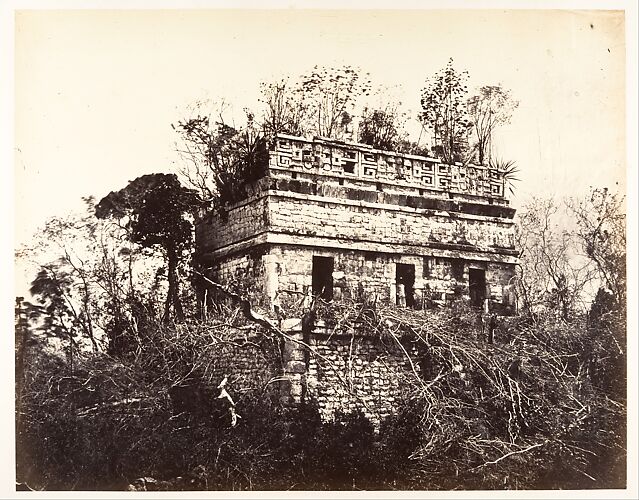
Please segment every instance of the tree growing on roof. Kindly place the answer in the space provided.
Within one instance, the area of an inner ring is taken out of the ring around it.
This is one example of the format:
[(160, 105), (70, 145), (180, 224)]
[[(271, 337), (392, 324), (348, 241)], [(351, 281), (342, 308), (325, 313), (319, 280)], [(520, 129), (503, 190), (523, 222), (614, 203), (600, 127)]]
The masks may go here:
[(358, 131), (358, 138), (359, 142), (384, 150), (397, 150), (403, 138), (402, 125), (403, 116), (399, 111), (397, 105), (389, 104), (383, 109), (364, 108), (359, 124)]
[(222, 206), (242, 198), (244, 185), (258, 179), (264, 174), (268, 161), (267, 143), (263, 132), (255, 122), (254, 115), (246, 110), (246, 124), (239, 127), (228, 124), (224, 117), (223, 105), (216, 116), (203, 114), (199, 109), (195, 116), (178, 122), (173, 128), (178, 132), (179, 142), (177, 149), (186, 163), (180, 172), (189, 184), (196, 189), (203, 201)]
[(287, 78), (273, 82), (261, 84), (261, 101), (264, 105), (262, 120), (262, 125), (265, 135), (271, 137), (277, 134), (282, 133), (298, 136), (304, 136), (308, 111), (308, 103), (300, 98), (300, 87)]
[(315, 135), (340, 139), (344, 138), (353, 118), (355, 105), (359, 97), (366, 96), (370, 93), (371, 84), (367, 74), (363, 74), (357, 69), (350, 66), (338, 67), (320, 67), (316, 66), (310, 73), (302, 76), (299, 96), (307, 109), (308, 123), (307, 132)]
[(465, 98), (468, 91), (467, 83), (468, 75), (466, 71), (460, 73), (453, 68), (453, 61), (451, 57), (446, 67), (427, 80), (426, 85), (422, 91), (421, 104), (422, 110), (420, 117), (423, 123), (432, 130), (434, 137), (434, 144), (432, 149), (445, 163), (466, 162), (472, 158), (473, 151), (469, 151), (468, 142), (468, 136), (472, 126), (467, 112)]
[(487, 159), (490, 160), (490, 147), (494, 132), (499, 126), (509, 123), (513, 112), (518, 106), (518, 101), (513, 100), (509, 91), (498, 85), (490, 85), (480, 87), (477, 94), (470, 97), (467, 101), (467, 108), (472, 128), (476, 137), (477, 160), (480, 165), (484, 165)]

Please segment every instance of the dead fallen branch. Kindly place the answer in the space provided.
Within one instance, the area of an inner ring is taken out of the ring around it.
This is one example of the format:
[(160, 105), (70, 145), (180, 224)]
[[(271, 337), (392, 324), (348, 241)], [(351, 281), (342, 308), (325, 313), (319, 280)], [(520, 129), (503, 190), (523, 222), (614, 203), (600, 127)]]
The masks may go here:
[(470, 469), (470, 471), (475, 471), (479, 469), (487, 466), (496, 464), (514, 455), (523, 454), (528, 452), (536, 448), (539, 448), (545, 445), (547, 441), (546, 442), (534, 444), (524, 449), (513, 451), (506, 454), (500, 457), (495, 460), (486, 462), (474, 468)]

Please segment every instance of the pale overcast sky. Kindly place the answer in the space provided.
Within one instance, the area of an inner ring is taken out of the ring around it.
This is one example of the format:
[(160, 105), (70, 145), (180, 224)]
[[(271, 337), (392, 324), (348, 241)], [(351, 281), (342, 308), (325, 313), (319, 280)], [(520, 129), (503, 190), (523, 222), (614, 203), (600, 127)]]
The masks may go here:
[(495, 141), (498, 156), (516, 162), (521, 171), (513, 205), (518, 206), (532, 195), (577, 195), (585, 193), (590, 185), (614, 187), (616, 182), (624, 185), (626, 162), (625, 125), (625, 29), (623, 11), (514, 10), (218, 10), (152, 10), (16, 11), (15, 22), (15, 175), (16, 243), (24, 242), (50, 215), (63, 215), (80, 204), (81, 196), (93, 195), (98, 199), (144, 173), (178, 170), (172, 126), (197, 98), (223, 98), (238, 110), (256, 105), (260, 82), (289, 74), (295, 77), (317, 65), (354, 65), (369, 73), (374, 84), (401, 85), (400, 98), (416, 114), (425, 79), (443, 67), (451, 56), (457, 69), (470, 72), (470, 85), (503, 84), (520, 103), (510, 124), (503, 128)]

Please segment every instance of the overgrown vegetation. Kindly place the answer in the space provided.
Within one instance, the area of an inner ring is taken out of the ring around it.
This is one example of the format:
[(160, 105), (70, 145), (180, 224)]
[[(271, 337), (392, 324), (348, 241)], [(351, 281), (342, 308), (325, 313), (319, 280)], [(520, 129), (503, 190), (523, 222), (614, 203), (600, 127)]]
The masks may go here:
[(501, 85), (484, 85), (471, 94), (467, 85), (469, 73), (455, 70), (452, 58), (444, 68), (425, 81), (418, 114), (409, 110), (392, 96), (389, 88), (375, 87), (368, 74), (355, 67), (316, 67), (296, 78), (290, 77), (260, 84), (261, 98), (258, 110), (244, 109), (242, 121), (234, 119), (228, 105), (222, 101), (215, 103), (198, 103), (188, 115), (173, 125), (177, 135), (176, 148), (183, 158), (182, 176), (199, 194), (201, 199), (217, 209), (246, 196), (245, 187), (263, 175), (268, 161), (267, 146), (276, 134), (328, 137), (334, 140), (357, 141), (379, 149), (437, 157), (447, 163), (459, 162), (480, 164), (498, 168), (502, 165), (492, 161), (493, 136), (497, 128), (508, 123), (518, 104)]
[[(161, 323), (151, 324), (137, 352), (121, 359), (101, 353), (79, 354), (73, 369), (58, 355), (33, 344), (28, 347), (19, 432), (18, 477), (36, 489), (122, 489), (131, 484), (140, 489), (229, 489), (446, 489), (617, 488), (625, 485), (625, 426), (624, 355), (614, 331), (583, 319), (568, 325), (550, 318), (533, 323), (516, 318), (500, 321), (490, 344), (476, 313), (462, 305), (443, 311), (415, 311), (361, 304), (344, 309), (341, 326), (356, 322), (372, 334), (392, 339), (409, 338), (417, 348), (412, 361), (423, 369), (411, 379), (397, 413), (381, 423), (379, 434), (361, 414), (338, 414), (333, 422), (322, 423), (312, 403), (295, 409), (279, 406), (273, 384), (242, 393), (233, 388), (233, 373), (228, 387), (241, 419), (232, 427), (226, 400), (218, 398), (220, 380), (213, 376), (217, 350), (227, 342), (259, 338), (278, 343), (278, 333), (249, 322), (233, 309), (219, 310), (219, 320), (167, 326)], [(622, 315), (611, 313), (621, 324)]]
[[(586, 311), (598, 288), (602, 288), (597, 294), (609, 295), (615, 310), (625, 308), (626, 270), (626, 218), (623, 210), (624, 198), (606, 189), (592, 189), (590, 194), (582, 198), (559, 201), (549, 198), (534, 198), (519, 211), (516, 246), (520, 251), (521, 262), (517, 282), (522, 309), (531, 317), (541, 313), (549, 315), (558, 313), (564, 321), (570, 321), (572, 317)], [(576, 223), (571, 227), (566, 224), (566, 219), (573, 219)]]
[[(175, 175), (151, 174), (137, 179), (98, 202), (86, 199), (86, 214), (51, 220), (33, 246), (20, 252), (39, 266), (31, 288), (35, 301), (21, 304), (16, 336), (17, 479), (36, 489), (256, 490), (261, 489), (454, 489), (617, 488), (625, 485), (626, 366), (625, 225), (622, 200), (607, 190), (593, 190), (589, 197), (566, 204), (577, 225), (571, 230), (560, 230), (555, 221), (559, 205), (551, 200), (534, 200), (522, 211), (516, 247), (522, 250), (518, 280), (521, 315), (504, 320), (483, 316), (460, 301), (448, 310), (409, 311), (359, 299), (293, 311), (283, 302), (278, 317), (326, 318), (337, 336), (353, 328), (393, 345), (411, 344), (404, 352), (411, 370), (396, 412), (376, 427), (360, 413), (337, 414), (332, 422), (323, 422), (313, 400), (293, 409), (279, 404), (278, 377), (244, 391), (232, 370), (221, 380), (218, 354), (226, 347), (280, 350), (288, 338), (275, 321), (252, 311), (245, 285), (231, 290), (235, 305), (215, 300), (205, 319), (198, 318), (191, 283), (200, 279), (192, 263), (194, 218), (201, 207), (222, 207), (244, 195), (245, 184), (262, 177), (267, 160), (267, 142), (274, 133), (329, 135), (339, 139), (356, 138), (375, 147), (425, 154), (425, 145), (410, 140), (403, 129), (405, 116), (397, 105), (358, 107), (358, 101), (372, 91), (368, 76), (353, 68), (317, 68), (297, 81), (285, 81), (263, 86), (265, 114), (260, 118), (248, 111), (245, 125), (230, 126), (222, 115), (197, 114), (175, 125), (186, 164), (182, 177), (192, 188), (186, 188)], [(493, 130), (507, 121), (516, 105), (501, 87), (483, 87), (479, 95), (466, 101), (465, 75), (457, 73), (451, 63), (424, 87), (421, 121), (435, 131), (430, 151), (446, 161), (487, 162), (516, 180), (514, 163), (494, 160), (489, 152)], [(309, 345), (303, 343), (319, 364), (328, 362)], [(582, 299), (587, 288), (597, 291), (592, 304)]]
[[(218, 302), (205, 321), (186, 316), (182, 321), (164, 321), (157, 293), (145, 293), (131, 264), (142, 257), (126, 236), (127, 226), (113, 228), (127, 252), (107, 243), (104, 222), (88, 224), (90, 248), (103, 249), (96, 260), (77, 260), (63, 243), (65, 259), (53, 262), (64, 274), (43, 264), (47, 279), (38, 276), (35, 289), (45, 306), (28, 305), (23, 311), (34, 321), (29, 329), (22, 320), (16, 336), (18, 479), (37, 489), (185, 489), (454, 489), (621, 488), (625, 485), (626, 415), (626, 303), (608, 284), (625, 286), (623, 219), (617, 199), (608, 192), (597, 192), (582, 203), (595, 203), (602, 213), (586, 212), (600, 222), (593, 228), (584, 222), (569, 241), (585, 241), (585, 256), (597, 255), (606, 272), (593, 271), (601, 286), (589, 311), (560, 291), (545, 273), (562, 272), (566, 234), (558, 240), (550, 224), (528, 219), (520, 234), (542, 239), (544, 246), (536, 261), (528, 252), (541, 243), (522, 246), (524, 268), (535, 271), (522, 275), (520, 285), (538, 291), (538, 303), (525, 296), (521, 316), (495, 321), (479, 315), (461, 302), (446, 310), (413, 311), (361, 301), (326, 305), (314, 311), (340, 334), (354, 327), (393, 344), (408, 341), (415, 348), (404, 351), (413, 368), (395, 413), (380, 424), (379, 432), (360, 414), (337, 414), (334, 421), (322, 423), (312, 401), (296, 409), (279, 405), (276, 379), (242, 393), (232, 370), (225, 387), (216, 368), (219, 350), (230, 342), (239, 346), (265, 342), (277, 351), (287, 337), (275, 323), (250, 312), (250, 304), (238, 296), (234, 308)], [(81, 341), (95, 339), (98, 348), (82, 350)], [(229, 411), (230, 400), (239, 418), (234, 426)], [(68, 224), (84, 227), (91, 219), (81, 218)], [(109, 329), (120, 324), (125, 328), (116, 336)], [(319, 364), (327, 362), (311, 349)], [(222, 387), (232, 399), (220, 398)], [(97, 329), (86, 329), (89, 317)], [(308, 316), (310, 311), (284, 311)]]
[[(136, 317), (134, 335), (125, 351), (86, 351), (73, 342), (63, 351), (52, 349), (44, 336), (52, 330), (44, 322), (41, 334), (20, 326), (17, 339), (18, 394), (18, 479), (37, 489), (307, 489), (454, 489), (621, 488), (625, 485), (626, 415), (626, 307), (611, 291), (601, 287), (588, 313), (581, 313), (572, 300), (567, 317), (530, 303), (522, 315), (493, 322), (460, 302), (442, 311), (413, 311), (363, 302), (324, 305), (314, 312), (339, 333), (355, 328), (393, 344), (408, 340), (414, 348), (405, 352), (414, 368), (395, 413), (380, 424), (379, 433), (362, 414), (337, 414), (334, 421), (322, 423), (312, 401), (296, 409), (279, 405), (276, 380), (240, 393), (232, 372), (227, 387), (239, 418), (234, 426), (216, 369), (218, 351), (228, 343), (254, 345), (257, 338), (279, 349), (286, 337), (275, 325), (247, 312), (247, 302), (232, 308), (219, 303), (206, 321), (191, 320), (168, 324), (150, 309), (142, 309)], [(616, 274), (615, 282), (624, 282), (626, 269), (613, 266), (624, 259), (608, 259), (607, 275)], [(601, 216), (599, 228), (606, 235), (613, 229)], [(607, 203), (606, 216), (616, 223), (620, 221)], [(622, 252), (612, 244), (597, 251)], [(560, 299), (550, 288), (546, 300)], [(319, 364), (326, 362), (311, 349)]]
[(171, 310), (179, 321), (185, 318), (180, 298), (178, 268), (184, 259), (184, 252), (188, 255), (193, 244), (193, 225), (187, 216), (192, 214), (198, 209), (199, 201), (194, 191), (183, 187), (175, 174), (148, 174), (131, 181), (126, 187), (116, 192), (111, 192), (100, 201), (96, 207), (96, 215), (99, 219), (112, 218), (120, 221), (124, 220), (128, 238), (143, 248), (159, 247), (163, 252), (167, 265), (168, 290), (166, 296), (163, 318), (165, 322), (169, 320)]

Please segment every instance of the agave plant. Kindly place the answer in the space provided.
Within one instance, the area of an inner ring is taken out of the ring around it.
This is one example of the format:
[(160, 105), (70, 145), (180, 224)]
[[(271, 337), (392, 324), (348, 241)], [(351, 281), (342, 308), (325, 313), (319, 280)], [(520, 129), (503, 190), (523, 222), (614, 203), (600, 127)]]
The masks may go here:
[(489, 162), (489, 168), (498, 170), (502, 175), (503, 180), (505, 185), (508, 185), (509, 191), (514, 196), (514, 183), (521, 180), (516, 176), (520, 171), (519, 167), (517, 166), (515, 161), (506, 161), (502, 159), (491, 159)]

